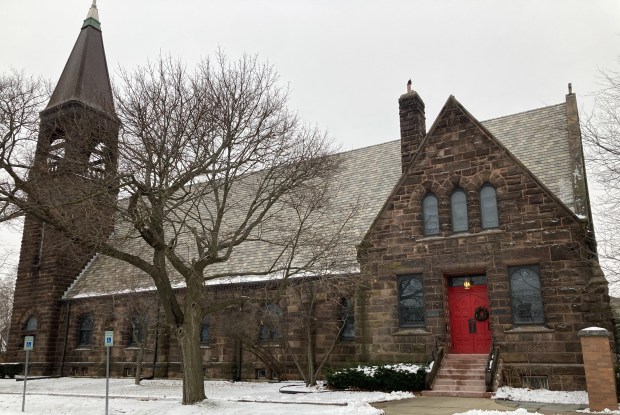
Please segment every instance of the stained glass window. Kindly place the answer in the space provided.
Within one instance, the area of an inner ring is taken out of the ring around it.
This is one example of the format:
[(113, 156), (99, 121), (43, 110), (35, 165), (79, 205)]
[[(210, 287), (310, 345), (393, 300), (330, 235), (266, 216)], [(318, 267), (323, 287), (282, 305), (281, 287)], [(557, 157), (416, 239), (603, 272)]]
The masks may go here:
[(452, 232), (463, 232), (468, 231), (468, 223), (467, 200), (465, 192), (461, 189), (457, 189), (452, 193), (451, 200)]
[(86, 346), (91, 345), (92, 341), (93, 328), (94, 324), (91, 315), (86, 315), (81, 319), (78, 334), (78, 346)]
[(494, 187), (487, 183), (481, 188), (480, 193), (481, 222), (483, 229), (496, 228), (499, 226), (499, 222), (496, 191)]
[(511, 301), (513, 321), (514, 324), (544, 324), (544, 316), (541, 289), (539, 268), (536, 264), (529, 266), (509, 267)]
[(417, 327), (424, 326), (424, 299), (423, 286), (421, 276), (417, 275), (413, 276), (406, 276), (398, 278), (399, 312), (400, 310), (400, 327)]
[(423, 212), (424, 235), (436, 235), (440, 233), (439, 225), (438, 202), (437, 198), (434, 195), (430, 194), (424, 197), (422, 204)]

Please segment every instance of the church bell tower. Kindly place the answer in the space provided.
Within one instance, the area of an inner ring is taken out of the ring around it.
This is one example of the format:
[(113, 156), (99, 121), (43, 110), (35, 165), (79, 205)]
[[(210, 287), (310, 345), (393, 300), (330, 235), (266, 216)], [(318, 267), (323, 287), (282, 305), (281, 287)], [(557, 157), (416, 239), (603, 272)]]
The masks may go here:
[(119, 122), (115, 112), (96, 1), (93, 2), (47, 107), (40, 114), (40, 127), (34, 161), (29, 176), (32, 191), (29, 195), (29, 205), (50, 208), (54, 215), (54, 223), (40, 220), (35, 211), (26, 212), (14, 298), (14, 302), (8, 347), (8, 358), (13, 361), (23, 361), (23, 336), (35, 336), (34, 349), (31, 353), (30, 372), (36, 375), (61, 375), (67, 323), (64, 318), (67, 305), (61, 301), (62, 296), (95, 253), (95, 244), (84, 244), (84, 240), (106, 239), (113, 229), (113, 216), (117, 195), (115, 183), (117, 167)]

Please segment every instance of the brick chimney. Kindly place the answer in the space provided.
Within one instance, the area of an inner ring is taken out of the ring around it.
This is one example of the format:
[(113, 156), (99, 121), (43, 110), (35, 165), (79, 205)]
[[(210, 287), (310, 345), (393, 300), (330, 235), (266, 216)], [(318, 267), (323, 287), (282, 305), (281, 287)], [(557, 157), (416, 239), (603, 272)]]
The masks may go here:
[(400, 133), (401, 131), (401, 161), (402, 171), (405, 171), (414, 154), (417, 150), (422, 140), (426, 134), (425, 119), (425, 107), (424, 103), (418, 94), (411, 88), (411, 79), (407, 84), (407, 93), (400, 96), (399, 101)]

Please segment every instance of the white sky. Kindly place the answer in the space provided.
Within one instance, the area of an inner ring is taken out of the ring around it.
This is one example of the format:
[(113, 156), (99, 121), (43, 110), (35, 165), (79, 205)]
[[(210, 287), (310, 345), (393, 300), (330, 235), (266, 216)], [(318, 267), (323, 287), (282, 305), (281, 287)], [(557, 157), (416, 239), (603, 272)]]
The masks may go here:
[[(596, 89), (597, 70), (614, 67), (620, 52), (620, 2), (612, 0), (446, 1), (385, 0), (381, 1), (353, 0), (186, 0), (179, 2), (156, 0), (99, 0), (98, 4), (109, 68), (113, 74), (119, 66), (132, 67), (162, 53), (180, 57), (190, 64), (222, 47), (233, 59), (246, 51), (272, 63), (280, 73), (282, 81), (291, 85), (292, 103), (303, 118), (324, 128), (347, 150), (398, 138), (397, 100), (409, 78), (426, 103), (428, 127), (451, 93), (479, 119), (483, 120), (561, 102), (570, 81), (582, 104), (586, 94)], [(0, 19), (0, 37), (2, 44), (1, 73), (12, 67), (57, 80), (78, 34), (92, 0), (2, 0)]]
[[(519, 1), (467, 0), (374, 0), (187, 0), (176, 2), (168, 0), (99, 0), (98, 5), (110, 71), (114, 74), (119, 67), (133, 67), (161, 54), (170, 54), (191, 64), (221, 48), (233, 59), (246, 51), (272, 63), (291, 90), (291, 105), (306, 120), (324, 129), (346, 150), (397, 139), (399, 135), (397, 100), (409, 78), (426, 103), (427, 126), (431, 125), (444, 102), (452, 94), (475, 116), (481, 120), (562, 102), (570, 81), (587, 113), (593, 101), (586, 95), (597, 89), (597, 74), (600, 69), (617, 67), (620, 50), (620, 0), (523, 0)], [(57, 80), (76, 39), (92, 0), (2, 0), (0, 12), (0, 73), (12, 67)]]

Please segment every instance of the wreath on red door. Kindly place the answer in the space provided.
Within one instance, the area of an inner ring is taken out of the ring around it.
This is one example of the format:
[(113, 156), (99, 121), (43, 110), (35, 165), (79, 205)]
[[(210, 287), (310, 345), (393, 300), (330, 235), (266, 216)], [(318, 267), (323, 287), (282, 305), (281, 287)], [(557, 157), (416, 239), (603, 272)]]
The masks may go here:
[(482, 322), (487, 320), (489, 317), (489, 309), (483, 306), (481, 306), (477, 308), (476, 309), (474, 313), (474, 318), (478, 321)]

